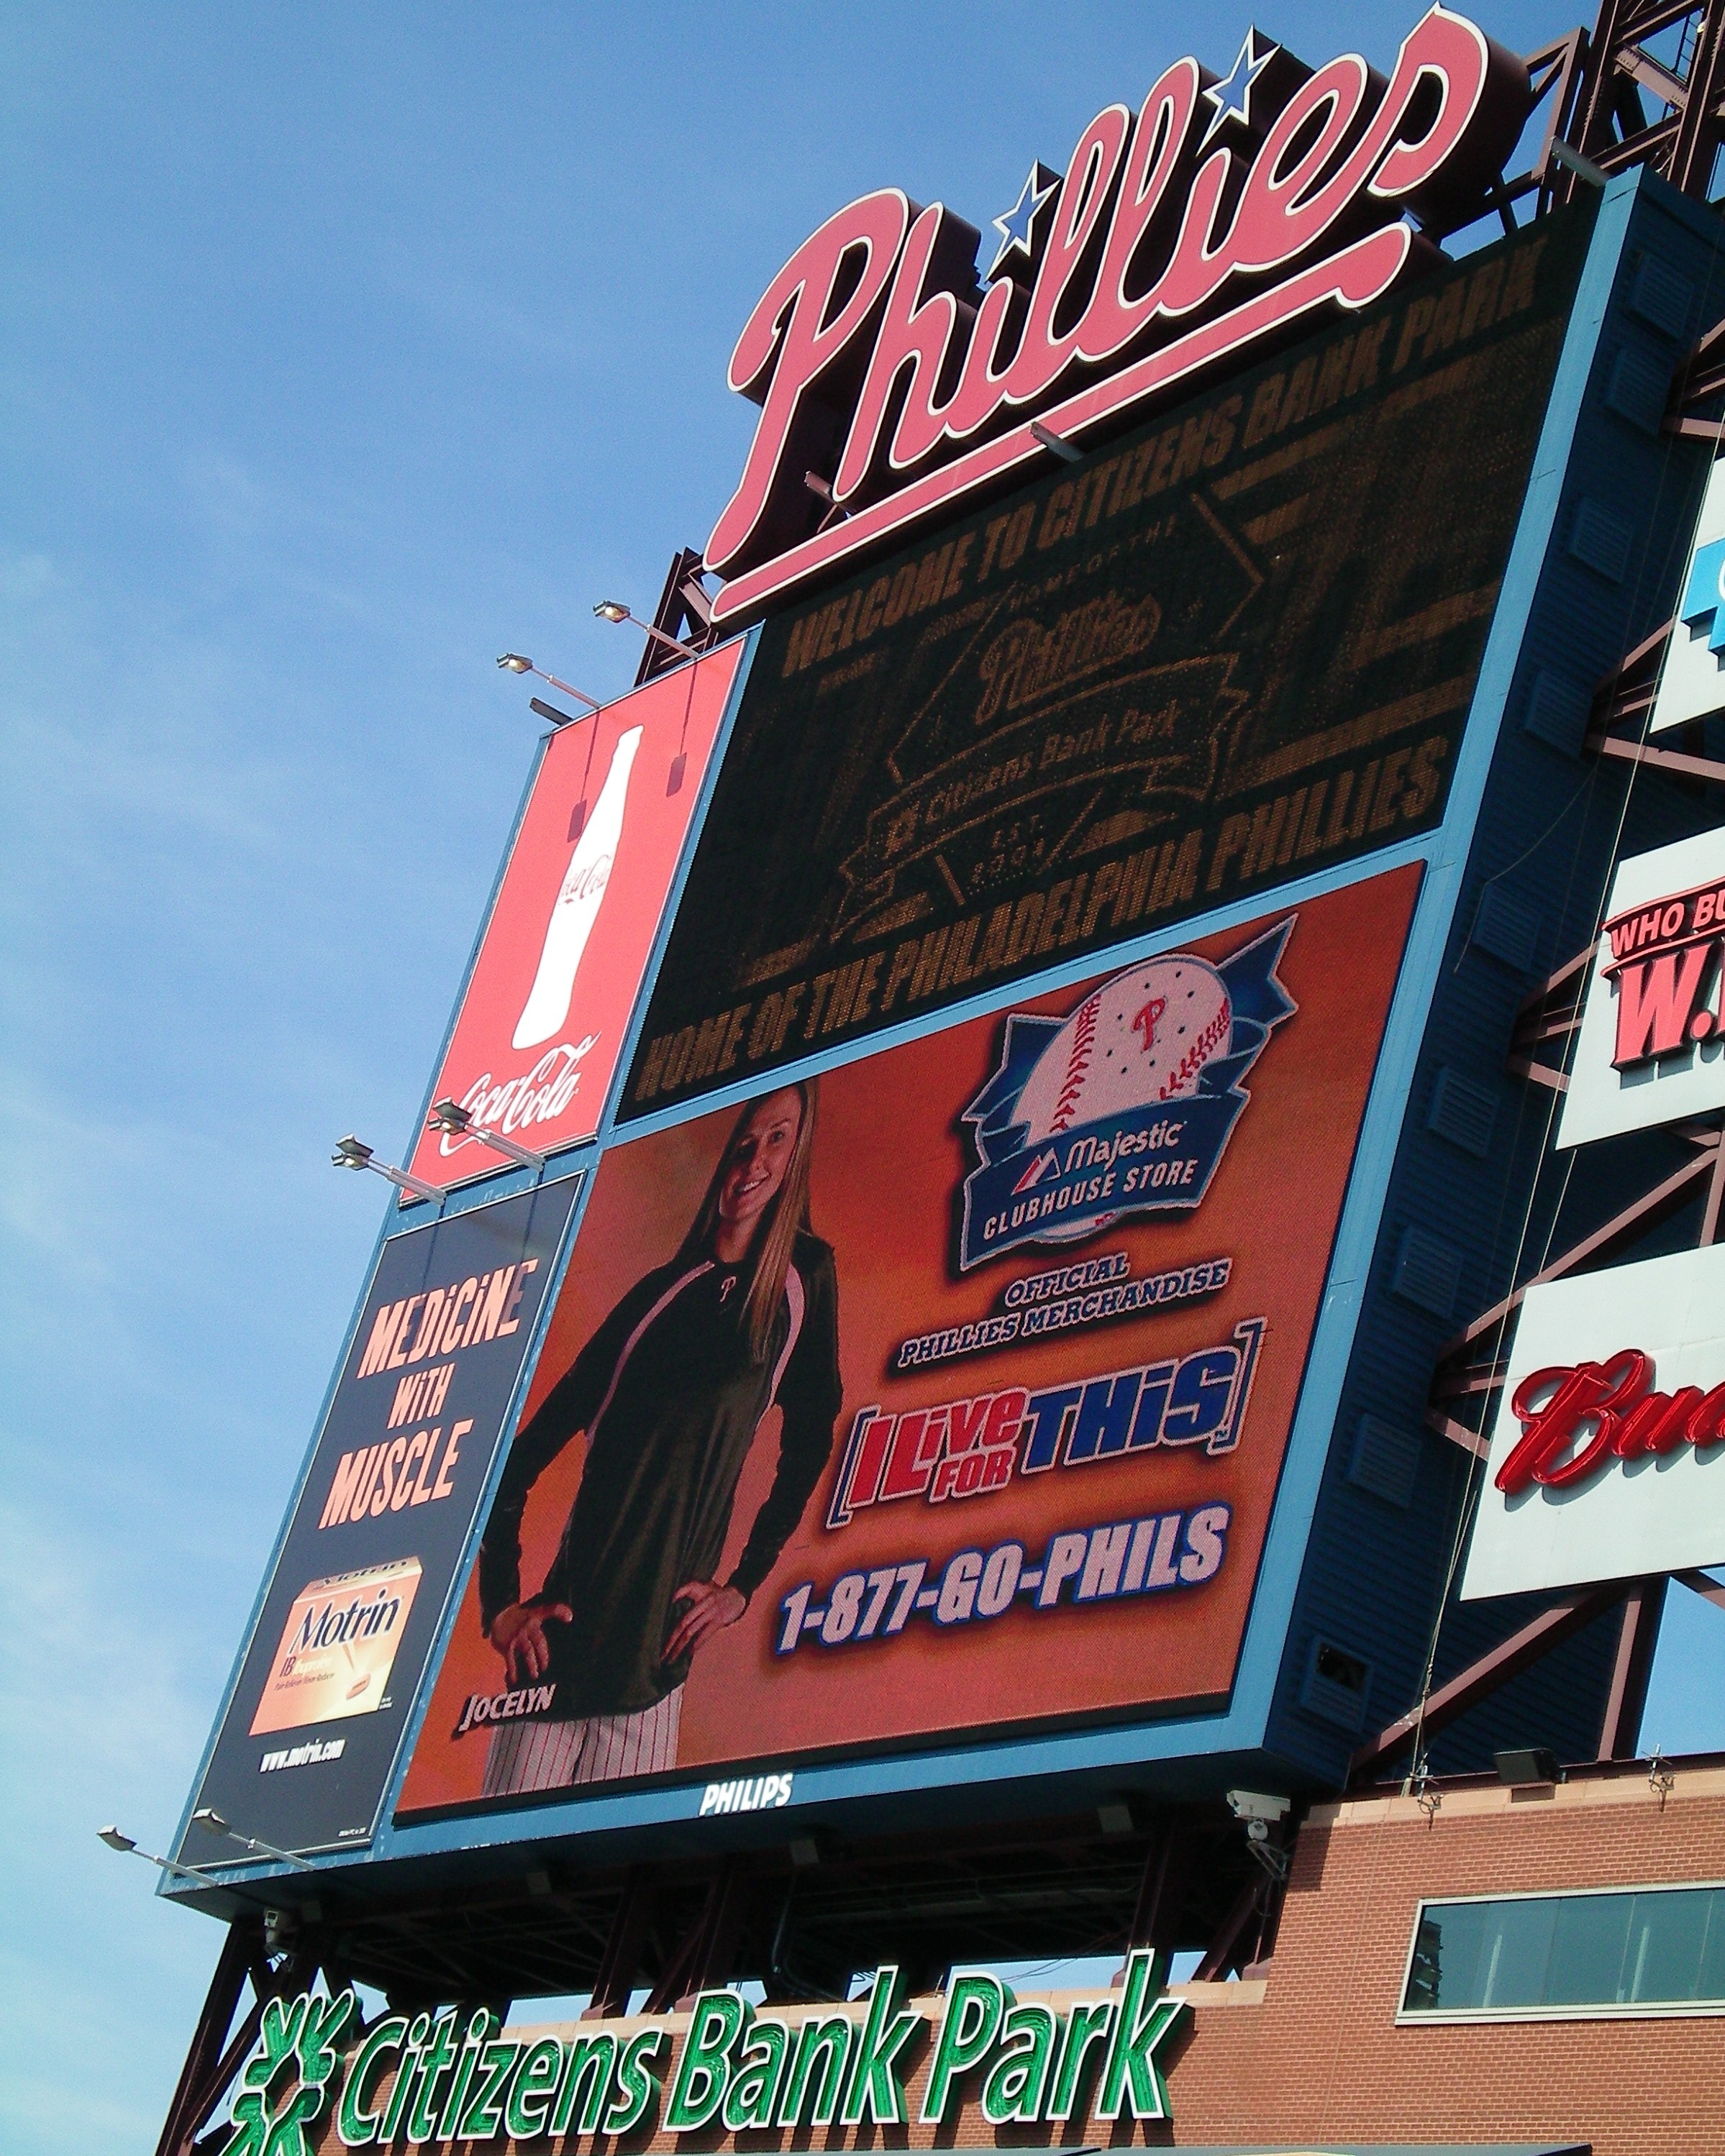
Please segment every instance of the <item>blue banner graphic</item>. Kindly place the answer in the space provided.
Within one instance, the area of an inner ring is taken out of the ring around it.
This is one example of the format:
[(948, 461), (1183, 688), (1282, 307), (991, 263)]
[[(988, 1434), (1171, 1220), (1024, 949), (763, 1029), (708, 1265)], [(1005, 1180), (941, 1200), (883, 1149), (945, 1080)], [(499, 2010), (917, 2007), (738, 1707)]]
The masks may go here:
[(1031, 1243), (1058, 1244), (1081, 1240), (1127, 1214), (1192, 1210), (1202, 1202), (1249, 1095), (1241, 1084), (1275, 1029), (1298, 1008), (1274, 972), (1298, 916), (1291, 914), (1217, 967), (1187, 952), (1148, 959), (1099, 985), (1063, 1019), (1012, 1013), (1005, 1022), (1000, 1066), (962, 1116), (972, 1128), (981, 1164), (965, 1178), (958, 1259), (963, 1270)]

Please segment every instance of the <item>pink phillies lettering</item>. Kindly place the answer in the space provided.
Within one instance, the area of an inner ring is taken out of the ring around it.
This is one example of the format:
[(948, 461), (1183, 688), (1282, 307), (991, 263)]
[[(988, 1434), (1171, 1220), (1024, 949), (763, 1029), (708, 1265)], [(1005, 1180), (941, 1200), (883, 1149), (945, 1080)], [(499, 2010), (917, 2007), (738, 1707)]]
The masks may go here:
[[(1355, 54), (1310, 72), (1285, 54), (1280, 80), (1295, 85), (1254, 152), (1206, 145), (1214, 116), (1197, 61), (1180, 60), (1154, 85), (1135, 118), (1123, 105), (1104, 108), (1075, 145), (1028, 295), (1007, 275), (978, 293), (976, 230), (939, 204), (922, 209), (894, 188), (875, 191), (835, 213), (790, 256), (748, 319), (728, 369), (730, 386), (763, 408), (740, 482), (708, 539), (706, 563), (728, 579), (715, 614), (732, 616), (1041, 454), (1027, 421), (1039, 412), (1065, 437), (1083, 434), (1320, 308), (1364, 306), (1436, 253), (1402, 220), (1408, 209), (1428, 216), (1476, 196), (1509, 152), (1530, 104), (1526, 66), (1461, 16), (1436, 5), (1408, 36), (1388, 84)], [(849, 519), (826, 531), (809, 474), (825, 479)]]

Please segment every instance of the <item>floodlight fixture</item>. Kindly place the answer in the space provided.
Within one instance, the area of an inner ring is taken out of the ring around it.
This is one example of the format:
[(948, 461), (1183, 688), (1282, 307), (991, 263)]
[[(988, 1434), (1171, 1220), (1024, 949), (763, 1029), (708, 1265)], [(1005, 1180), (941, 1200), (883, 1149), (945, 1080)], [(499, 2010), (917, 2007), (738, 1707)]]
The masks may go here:
[[(497, 657), (497, 664), (500, 670), (507, 670), (518, 675), (530, 674), (545, 680), (562, 692), (573, 696), (595, 712), (602, 707), (601, 701), (535, 665), (530, 659), (520, 654), (507, 653)], [(539, 708), (536, 701), (533, 708)]]
[(470, 1138), (501, 1154), (517, 1163), (543, 1173), (548, 1156), (522, 1146), (508, 1136), (475, 1123), (471, 1111), (448, 1097), (435, 1103), (428, 1118), (427, 1129), (436, 1129), (446, 1135)]
[(132, 1838), (124, 1834), (113, 1824), (97, 1830), (99, 1837), (111, 1850), (121, 1854), (133, 1854), (172, 1875), (188, 1879), (205, 1887), (215, 1884), (205, 1874), (177, 1861), (142, 1850)]
[(234, 1829), (225, 1818), (213, 1808), (205, 1805), (193, 1813), (193, 1821), (213, 1833), (236, 1841), (250, 1852), (268, 1857), (301, 1871), (313, 1871), (317, 1867), (301, 1857), (261, 1840), (244, 1835)]
[(420, 1199), (442, 1206), (445, 1194), (435, 1185), (406, 1171), (376, 1160), (373, 1149), (350, 1133), (338, 1140), (332, 1157), (332, 1164), (359, 1171), (371, 1169), (399, 1188)]
[(700, 655), (693, 647), (655, 626), (641, 621), (622, 603), (613, 600), (604, 600), (595, 605), (595, 616), (615, 624), (631, 623), (651, 639), (683, 658), (693, 660)]

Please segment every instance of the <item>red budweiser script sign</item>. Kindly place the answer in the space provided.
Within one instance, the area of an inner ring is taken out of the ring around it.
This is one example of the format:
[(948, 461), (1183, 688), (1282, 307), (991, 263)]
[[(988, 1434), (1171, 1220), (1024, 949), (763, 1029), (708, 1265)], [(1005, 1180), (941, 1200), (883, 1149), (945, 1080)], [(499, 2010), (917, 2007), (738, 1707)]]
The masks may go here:
[(731, 357), (729, 382), (762, 410), (741, 482), (712, 532), (705, 559), (726, 581), (715, 614), (739, 618), (1048, 452), (1032, 427), (1081, 445), (1193, 377), (1335, 306), (1357, 310), (1440, 258), (1408, 219), (1437, 224), (1480, 199), (1513, 145), (1531, 105), (1527, 67), (1465, 18), (1439, 5), (1409, 34), (1388, 82), (1352, 54), (1314, 70), (1252, 33), (1225, 81), (1187, 57), (1166, 69), (1135, 115), (1124, 104), (1106, 106), (1081, 134), (1063, 177), (1034, 164), (1017, 206), (994, 222), (1002, 242), (979, 282), (979, 231), (938, 203), (924, 209), (891, 187), (863, 196), (831, 218), (790, 256), (749, 316)]
[(1525, 1378), (1511, 1398), (1511, 1409), (1523, 1432), (1494, 1477), (1497, 1489), (1512, 1497), (1535, 1483), (1558, 1489), (1589, 1479), (1616, 1461), (1670, 1453), (1686, 1444), (1700, 1449), (1725, 1441), (1725, 1383), (1707, 1390), (1689, 1384), (1670, 1394), (1653, 1390), (1654, 1359), (1642, 1349), (1625, 1348), (1604, 1361), (1542, 1368)]
[(1621, 1070), (1683, 1049), (1691, 1042), (1707, 1040), (1721, 1029), (1721, 1015), (1703, 990), (1717, 991), (1721, 972), (1712, 962), (1725, 934), (1725, 885), (1710, 884), (1625, 911), (1605, 922), (1612, 955), (1601, 971), (1615, 982), (1618, 998), (1614, 1065)]

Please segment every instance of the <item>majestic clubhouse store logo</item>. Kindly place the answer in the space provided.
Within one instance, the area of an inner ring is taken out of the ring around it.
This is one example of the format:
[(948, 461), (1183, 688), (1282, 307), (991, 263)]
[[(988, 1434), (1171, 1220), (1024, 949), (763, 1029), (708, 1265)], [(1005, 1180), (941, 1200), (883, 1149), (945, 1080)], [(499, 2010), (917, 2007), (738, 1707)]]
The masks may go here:
[(834, 214), (791, 255), (750, 314), (729, 362), (729, 386), (762, 407), (742, 479), (708, 541), (706, 564), (728, 580), (714, 607), (718, 621), (752, 617), (796, 586), (1042, 457), (1050, 441), (1080, 445), (1197, 375), (1338, 305), (1355, 311), (1441, 258), (1408, 218), (1432, 223), (1481, 201), (1518, 136), (1531, 103), (1527, 67), (1461, 16), (1437, 5), (1408, 36), (1388, 85), (1354, 54), (1315, 70), (1252, 33), (1225, 82), (1188, 57), (1166, 69), (1135, 116), (1125, 104), (1107, 105), (1081, 134), (1063, 177), (1034, 164), (1014, 208), (993, 221), (1001, 241), (979, 285), (979, 231), (939, 203), (921, 208), (895, 187), (869, 192)]
[(1293, 916), (1217, 966), (1184, 952), (1151, 960), (1105, 981), (1064, 1020), (1014, 1014), (1007, 1019), (999, 1069), (965, 1111), (982, 1163), (965, 1182), (959, 1263), (965, 1270), (1027, 1244), (1080, 1240), (1122, 1214), (1192, 1209), (1202, 1201), (1249, 1096), (1240, 1084), (1278, 1025), (1296, 1009), (1274, 972), (1295, 922)]

